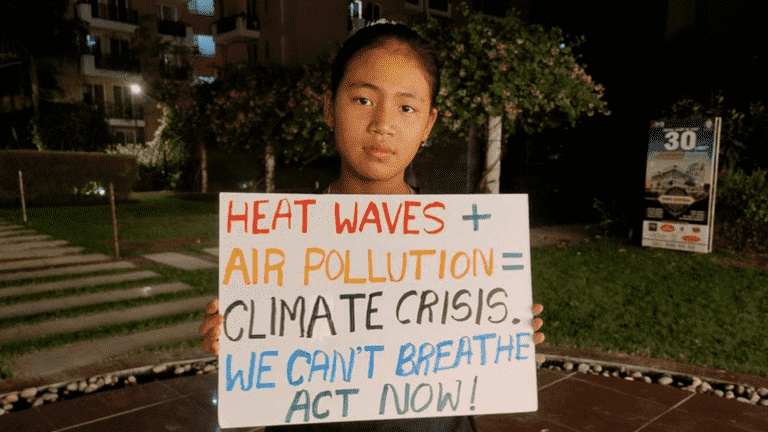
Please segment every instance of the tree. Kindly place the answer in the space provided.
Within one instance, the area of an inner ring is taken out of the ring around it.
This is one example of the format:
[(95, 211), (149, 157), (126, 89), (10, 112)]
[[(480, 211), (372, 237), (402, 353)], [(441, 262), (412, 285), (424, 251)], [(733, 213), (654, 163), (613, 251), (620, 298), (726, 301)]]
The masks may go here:
[[(0, 67), (22, 65), (28, 80), (33, 108), (33, 115), (30, 127), (36, 137), (40, 114), (40, 90), (38, 74), (42, 58), (52, 58), (67, 61), (78, 61), (80, 56), (80, 43), (86, 35), (86, 26), (79, 20), (65, 18), (71, 6), (69, 0), (43, 0), (31, 2), (4, 0), (0, 4)], [(38, 148), (41, 143), (38, 138)]]
[[(602, 99), (604, 87), (594, 83), (573, 55), (573, 48), (583, 41), (583, 37), (566, 44), (560, 29), (556, 28), (546, 31), (542, 26), (527, 24), (515, 15), (496, 20), (477, 12), (471, 12), (465, 1), (457, 7), (468, 20), (467, 25), (460, 28), (444, 27), (430, 16), (425, 24), (416, 25), (415, 29), (433, 41), (440, 50), (441, 72), (441, 87), (437, 99), (438, 109), (442, 120), (434, 127), (437, 134), (452, 132), (464, 137), (471, 134), (489, 138), (495, 131), (495, 138), (487, 150), (486, 169), (478, 190), (498, 193), (498, 169), (504, 148), (500, 145), (518, 130), (528, 133), (539, 132), (568, 123), (573, 127), (584, 112), (591, 117), (596, 112), (610, 115)], [(489, 179), (495, 171), (495, 185)], [(507, 125), (501, 130), (502, 117)]]

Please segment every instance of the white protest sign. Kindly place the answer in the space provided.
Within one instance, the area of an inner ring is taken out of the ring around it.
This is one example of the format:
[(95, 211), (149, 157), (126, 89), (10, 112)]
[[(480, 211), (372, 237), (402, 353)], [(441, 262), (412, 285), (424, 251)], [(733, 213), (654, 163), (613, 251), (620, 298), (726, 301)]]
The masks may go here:
[(220, 197), (219, 302), (224, 321), (220, 342), (218, 386), (218, 411), (221, 428), (471, 415), (536, 411), (538, 407), (532, 305), (530, 246), (527, 195), (329, 195), (222, 193)]

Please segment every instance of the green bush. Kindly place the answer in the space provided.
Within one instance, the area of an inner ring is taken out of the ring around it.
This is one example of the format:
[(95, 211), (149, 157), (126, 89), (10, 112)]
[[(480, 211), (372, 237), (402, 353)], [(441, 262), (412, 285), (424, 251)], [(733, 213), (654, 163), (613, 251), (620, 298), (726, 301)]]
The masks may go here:
[(116, 199), (127, 200), (130, 192), (137, 179), (136, 159), (130, 156), (108, 155), (101, 153), (69, 152), (55, 152), (27, 150), (0, 151), (0, 204), (18, 204), (20, 200), (18, 172), (22, 170), (26, 202), (33, 205), (72, 204), (95, 201), (107, 197), (110, 181), (114, 184)]
[(720, 175), (716, 192), (715, 225), (715, 241), (720, 247), (740, 251), (762, 252), (768, 248), (768, 171), (759, 169), (747, 174), (740, 169), (734, 172), (725, 172)]

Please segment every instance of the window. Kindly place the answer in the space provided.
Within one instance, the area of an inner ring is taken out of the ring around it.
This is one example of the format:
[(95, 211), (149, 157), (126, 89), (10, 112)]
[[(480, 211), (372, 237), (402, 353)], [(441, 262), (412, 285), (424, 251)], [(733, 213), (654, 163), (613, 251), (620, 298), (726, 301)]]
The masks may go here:
[(360, 0), (357, 0), (350, 2), (349, 6), (350, 10), (350, 18), (362, 18), (362, 1)]
[(104, 98), (104, 89), (103, 85), (99, 84), (93, 84), (87, 83), (83, 85), (83, 102), (88, 104), (92, 104), (99, 105), (103, 107), (105, 101)]
[(175, 7), (168, 6), (164, 5), (158, 5), (158, 11), (160, 19), (166, 21), (175, 21), (177, 20)]
[(248, 58), (249, 62), (258, 62), (258, 43), (253, 43), (248, 45)]
[(188, 5), (189, 12), (193, 14), (207, 16), (214, 16), (214, 7), (213, 0), (189, 0)]
[(193, 35), (193, 41), (194, 45), (198, 50), (201, 56), (208, 58), (215, 58), (216, 54), (216, 46), (212, 36), (206, 35)]
[(130, 88), (126, 87), (114, 86), (113, 90), (114, 102), (114, 110), (112, 118), (124, 118), (128, 119), (133, 118), (133, 106)]

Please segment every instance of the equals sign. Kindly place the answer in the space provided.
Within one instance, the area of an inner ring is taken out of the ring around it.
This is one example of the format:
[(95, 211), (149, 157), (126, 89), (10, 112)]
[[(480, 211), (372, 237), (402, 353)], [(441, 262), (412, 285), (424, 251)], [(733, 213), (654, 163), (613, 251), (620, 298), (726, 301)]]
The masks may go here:
[[(522, 265), (502, 265), (502, 270), (520, 270), (524, 268), (524, 266)], [(520, 258), (522, 257), (522, 253), (502, 253), (502, 257), (505, 258)]]

